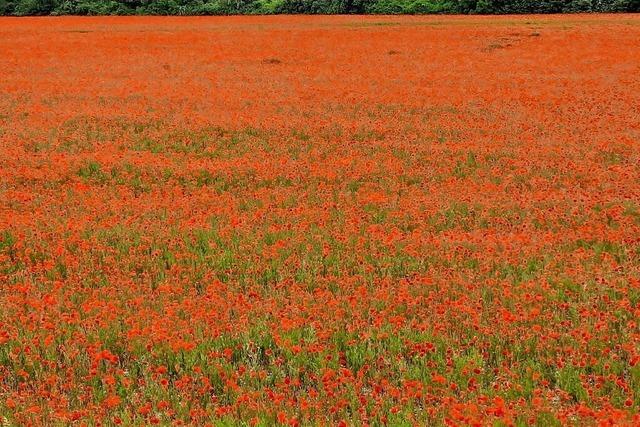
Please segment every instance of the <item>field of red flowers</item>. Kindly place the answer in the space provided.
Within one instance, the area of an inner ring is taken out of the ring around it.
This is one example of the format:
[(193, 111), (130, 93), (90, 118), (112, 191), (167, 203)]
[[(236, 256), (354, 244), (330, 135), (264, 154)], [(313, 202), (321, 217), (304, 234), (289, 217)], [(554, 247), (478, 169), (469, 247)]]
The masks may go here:
[(412, 425), (639, 425), (640, 399), (640, 15), (558, 17), (301, 17), (0, 19), (0, 425), (6, 425)]

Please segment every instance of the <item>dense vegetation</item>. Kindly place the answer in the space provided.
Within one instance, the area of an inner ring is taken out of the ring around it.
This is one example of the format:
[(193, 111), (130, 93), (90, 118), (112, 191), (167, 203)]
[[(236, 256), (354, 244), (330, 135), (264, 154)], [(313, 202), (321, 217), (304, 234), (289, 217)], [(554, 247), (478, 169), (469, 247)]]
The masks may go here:
[(0, 0), (0, 14), (21, 16), (28, 15), (131, 15), (135, 14), (170, 15), (216, 15), (239, 14), (268, 14), (291, 13), (320, 14), (425, 14), (433, 13), (472, 14), (547, 13), (604, 12), (640, 12), (640, 0), (441, 0)]
[(27, 426), (397, 427), (422, 426), (640, 427), (640, 87), (638, 53), (640, 14), (431, 17), (343, 15), (339, 16), (129, 17), (0, 18), (0, 427)]

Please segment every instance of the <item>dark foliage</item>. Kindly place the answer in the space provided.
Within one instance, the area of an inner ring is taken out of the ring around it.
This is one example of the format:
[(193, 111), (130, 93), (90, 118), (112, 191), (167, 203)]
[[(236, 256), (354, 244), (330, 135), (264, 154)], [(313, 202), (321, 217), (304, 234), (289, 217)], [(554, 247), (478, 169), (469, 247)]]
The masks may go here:
[(431, 13), (454, 14), (501, 14), (546, 13), (611, 12), (640, 12), (640, 0), (450, 0), (0, 0), (0, 14), (21, 16), (28, 15), (127, 15), (131, 14), (158, 15), (215, 15), (238, 14), (275, 14), (279, 13), (300, 14), (427, 14)]

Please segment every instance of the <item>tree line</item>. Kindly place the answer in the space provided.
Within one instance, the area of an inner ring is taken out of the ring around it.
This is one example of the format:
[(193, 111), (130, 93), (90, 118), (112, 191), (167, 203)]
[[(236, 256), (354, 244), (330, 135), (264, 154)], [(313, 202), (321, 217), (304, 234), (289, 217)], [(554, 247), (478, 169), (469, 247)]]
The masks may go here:
[(615, 12), (640, 12), (640, 0), (0, 0), (0, 15), (26, 16), (31, 15), (220, 15), (243, 14), (503, 14), (548, 13)]

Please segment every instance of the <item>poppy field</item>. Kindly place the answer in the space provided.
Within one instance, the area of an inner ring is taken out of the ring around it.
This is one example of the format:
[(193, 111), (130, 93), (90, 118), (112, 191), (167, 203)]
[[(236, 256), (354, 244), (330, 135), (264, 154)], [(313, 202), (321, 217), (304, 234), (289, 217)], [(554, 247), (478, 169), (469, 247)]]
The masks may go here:
[(439, 17), (342, 16), (206, 17), (0, 18), (0, 425), (410, 426), (415, 425), (639, 425), (640, 399), (640, 15), (573, 15), (569, 16)]

